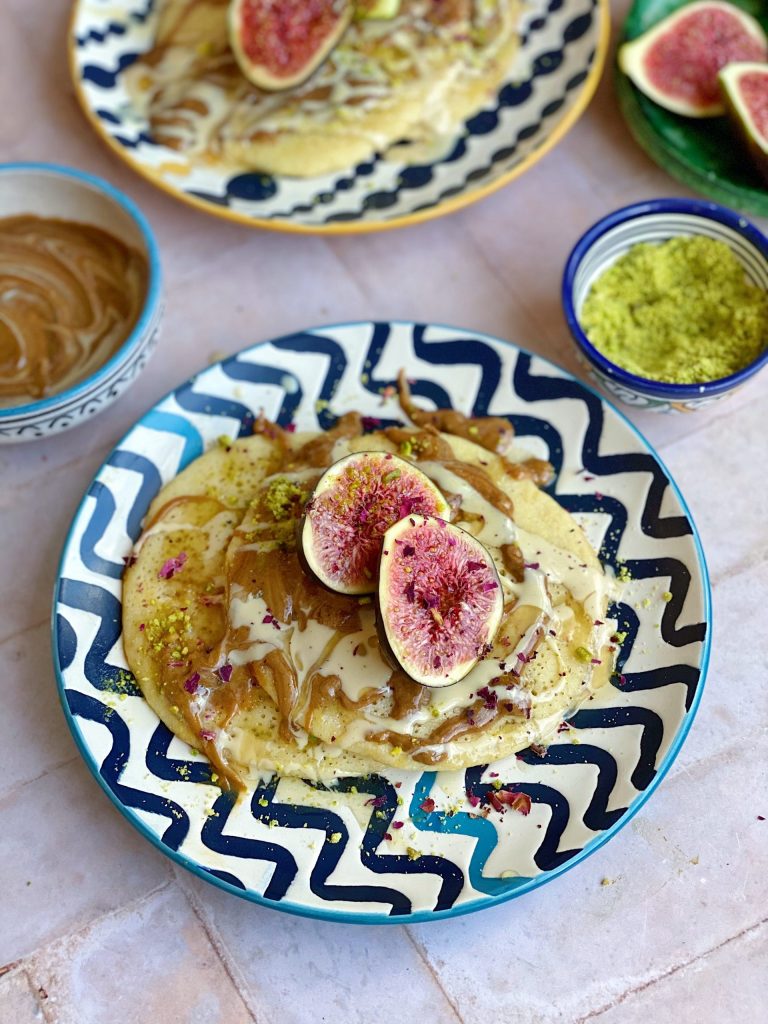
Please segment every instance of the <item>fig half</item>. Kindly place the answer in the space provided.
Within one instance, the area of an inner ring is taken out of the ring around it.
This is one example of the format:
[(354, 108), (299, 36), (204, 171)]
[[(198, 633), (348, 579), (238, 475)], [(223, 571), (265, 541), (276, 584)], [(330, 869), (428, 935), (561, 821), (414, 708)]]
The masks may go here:
[(621, 69), (644, 94), (666, 109), (685, 116), (700, 118), (718, 116), (724, 114), (724, 106), (718, 82), (718, 73), (726, 65), (734, 61), (768, 61), (768, 38), (757, 20), (734, 5), (720, 0), (700, 0), (681, 7), (635, 39), (622, 45), (617, 58)]
[(299, 545), (304, 566), (329, 589), (343, 594), (366, 594), (375, 592), (377, 567), (385, 533), (397, 521), (412, 513), (445, 516), (449, 513), (449, 505), (437, 486), (423, 473), (405, 460), (387, 452), (371, 451), (352, 454), (335, 463), (323, 475), (305, 509), (305, 515), (299, 531)]
[(757, 170), (768, 184), (768, 64), (752, 63), (730, 63), (720, 74), (720, 82), (726, 102), (727, 111), (734, 125), (745, 143)]
[(352, 0), (231, 0), (229, 11), (229, 30), (230, 44), (242, 72), (258, 88), (268, 91), (282, 91), (299, 85), (306, 81), (331, 53), (350, 25), (354, 11)]
[(490, 649), (502, 619), (504, 602), (500, 579), (491, 555), (479, 541), (467, 532), (439, 518), (420, 515), (408, 515), (385, 533), (380, 563), (377, 600), (378, 624), (383, 649), (392, 662), (416, 682), (433, 687), (448, 686), (462, 679)]

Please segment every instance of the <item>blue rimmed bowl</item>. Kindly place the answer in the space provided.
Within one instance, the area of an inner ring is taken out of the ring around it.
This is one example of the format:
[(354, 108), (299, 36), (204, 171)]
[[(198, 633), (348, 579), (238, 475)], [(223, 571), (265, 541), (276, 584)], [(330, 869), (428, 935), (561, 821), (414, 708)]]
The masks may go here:
[(617, 210), (599, 221), (580, 238), (566, 262), (562, 285), (562, 301), (566, 319), (582, 361), (592, 377), (608, 391), (628, 405), (663, 412), (688, 412), (709, 404), (732, 393), (760, 370), (768, 361), (768, 337), (762, 355), (738, 372), (713, 381), (691, 384), (664, 383), (632, 374), (609, 359), (591, 343), (580, 322), (582, 308), (594, 282), (631, 247), (642, 242), (662, 242), (672, 237), (698, 235), (716, 239), (729, 245), (752, 283), (768, 292), (768, 238), (742, 215), (714, 203), (680, 198), (669, 198), (636, 203)]
[(158, 246), (147, 220), (131, 200), (105, 181), (75, 169), (44, 163), (13, 163), (0, 165), (0, 217), (29, 214), (84, 223), (103, 229), (140, 251), (146, 258), (149, 270), (143, 307), (136, 325), (117, 351), (94, 372), (67, 389), (39, 400), (0, 408), (0, 444), (33, 440), (56, 434), (79, 424), (106, 408), (126, 390), (146, 364), (155, 346), (162, 312), (161, 277)]

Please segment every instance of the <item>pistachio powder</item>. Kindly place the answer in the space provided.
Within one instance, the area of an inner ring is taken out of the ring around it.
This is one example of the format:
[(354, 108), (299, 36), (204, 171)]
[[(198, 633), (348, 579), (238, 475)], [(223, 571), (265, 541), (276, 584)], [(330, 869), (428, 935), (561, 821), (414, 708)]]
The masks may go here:
[(726, 243), (702, 236), (675, 237), (663, 243), (637, 243), (591, 286), (579, 320), (591, 343), (615, 364), (638, 376), (671, 383), (688, 384), (715, 380), (733, 374), (757, 358), (768, 343), (768, 294), (748, 281), (743, 267)]

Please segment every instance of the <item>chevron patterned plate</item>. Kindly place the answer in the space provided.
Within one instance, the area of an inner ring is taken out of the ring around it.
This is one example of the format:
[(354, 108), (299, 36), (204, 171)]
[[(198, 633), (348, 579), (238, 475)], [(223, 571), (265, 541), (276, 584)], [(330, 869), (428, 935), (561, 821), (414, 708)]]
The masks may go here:
[[(75, 517), (62, 557), (54, 607), (54, 653), (63, 707), (84, 759), (113, 802), (139, 831), (172, 859), (222, 888), (256, 902), (302, 915), (370, 923), (428, 920), (474, 911), (531, 890), (587, 857), (630, 819), (666, 773), (687, 734), (700, 697), (709, 650), (709, 584), (699, 541), (684, 501), (654, 452), (624, 417), (594, 392), (549, 362), (496, 338), (441, 326), (397, 322), (348, 324), (308, 331), (251, 347), (179, 386), (136, 424), (100, 469)], [(146, 704), (126, 666), (121, 639), (121, 573), (149, 503), (162, 485), (221, 435), (248, 435), (260, 410), (284, 425), (294, 421), (300, 429), (328, 429), (344, 411), (354, 409), (383, 422), (396, 422), (399, 409), (387, 390), (402, 365), (416, 381), (413, 391), (425, 403), (509, 417), (523, 446), (555, 466), (552, 495), (583, 524), (607, 568), (632, 576), (612, 612), (625, 632), (617, 679), (579, 710), (542, 757), (529, 752), (463, 773), (383, 771), (329, 788), (277, 777), (235, 801), (211, 783), (209, 763), (169, 733)], [(477, 816), (471, 804), (499, 785), (525, 792), (532, 798), (532, 813)]]
[(295, 179), (210, 167), (192, 167), (181, 154), (153, 142), (145, 119), (134, 110), (121, 79), (121, 72), (152, 45), (157, 7), (156, 0), (76, 0), (73, 7), (69, 46), (71, 72), (80, 103), (96, 131), (118, 156), (157, 186), (187, 202), (217, 216), (282, 231), (341, 232), (378, 230), (434, 217), (473, 202), (521, 174), (551, 148), (577, 120), (594, 93), (607, 53), (609, 30), (608, 0), (526, 0), (520, 50), (507, 82), (487, 108), (468, 120), (449, 153), (436, 161), (411, 165), (378, 157), (342, 172), (309, 179)]

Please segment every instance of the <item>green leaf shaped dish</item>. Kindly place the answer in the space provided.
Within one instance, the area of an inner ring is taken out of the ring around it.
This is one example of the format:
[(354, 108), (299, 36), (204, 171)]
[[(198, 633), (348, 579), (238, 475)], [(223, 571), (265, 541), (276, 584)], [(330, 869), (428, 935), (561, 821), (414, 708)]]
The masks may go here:
[[(757, 173), (726, 117), (698, 120), (677, 115), (664, 109), (641, 93), (617, 67), (616, 72), (616, 89), (622, 113), (635, 139), (654, 161), (680, 182), (708, 197), (745, 212), (768, 217), (768, 189)], [(634, 39), (668, 15), (686, 5), (691, 0), (636, 0), (625, 22), (621, 42)], [(768, 32), (768, 7), (763, 0), (730, 0), (733, 4), (753, 15)]]

